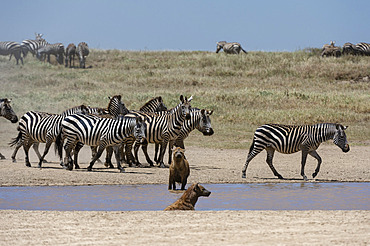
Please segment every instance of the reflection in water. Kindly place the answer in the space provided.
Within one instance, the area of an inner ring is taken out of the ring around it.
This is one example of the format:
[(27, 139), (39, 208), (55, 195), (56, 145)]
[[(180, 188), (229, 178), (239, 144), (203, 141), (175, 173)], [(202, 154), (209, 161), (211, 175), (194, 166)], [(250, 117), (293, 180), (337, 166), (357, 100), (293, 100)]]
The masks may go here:
[[(211, 196), (206, 198), (201, 197), (196, 205), (196, 210), (358, 210), (370, 210), (370, 183), (304, 183), (236, 184), (204, 184), (206, 188), (212, 192)], [(92, 211), (120, 211), (143, 210), (162, 210), (181, 196), (180, 192), (169, 192), (166, 185), (99, 185), (97, 186), (52, 186), (20, 187), (0, 187), (0, 209), (45, 210), (52, 210), (67, 211), (71, 210)]]

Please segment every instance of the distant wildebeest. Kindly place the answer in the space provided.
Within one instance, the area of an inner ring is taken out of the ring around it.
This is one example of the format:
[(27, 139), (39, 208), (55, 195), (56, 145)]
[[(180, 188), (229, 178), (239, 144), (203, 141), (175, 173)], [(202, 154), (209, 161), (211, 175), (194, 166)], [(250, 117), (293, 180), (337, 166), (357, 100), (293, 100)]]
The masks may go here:
[(181, 183), (181, 190), (185, 190), (185, 187), (187, 183), (187, 179), (190, 173), (189, 163), (188, 162), (185, 158), (185, 153), (184, 155), (185, 149), (178, 147), (176, 147), (173, 151), (173, 159), (171, 164), (169, 168), (169, 184), (168, 189), (171, 190), (171, 189), (175, 190), (176, 188), (176, 182)]
[[(10, 104), (11, 103), (11, 99), (3, 98), (4, 99), (0, 99), (0, 116), (1, 116), (5, 118), (13, 123), (16, 123), (18, 120), (18, 118), (16, 114), (13, 110)], [(4, 157), (0, 152), (0, 159), (5, 159), (5, 155)]]
[(179, 199), (164, 209), (165, 211), (176, 210), (194, 210), (195, 205), (199, 197), (203, 196), (207, 197), (212, 193), (203, 187), (203, 186), (196, 183), (189, 187)]
[(75, 44), (71, 43), (67, 46), (65, 54), (65, 67), (68, 67), (68, 61), (69, 63), (69, 67), (72, 67), (72, 60), (73, 62), (73, 66), (75, 65), (74, 62), (76, 52), (76, 48)]
[(266, 161), (272, 171), (279, 179), (284, 179), (275, 169), (272, 162), (275, 150), (281, 153), (289, 154), (302, 151), (301, 170), (301, 175), (305, 181), (307, 179), (304, 170), (308, 153), (318, 161), (315, 171), (312, 175), (314, 179), (319, 171), (322, 160), (316, 151), (320, 144), (328, 140), (333, 139), (333, 143), (343, 150), (343, 152), (347, 152), (350, 150), (345, 133), (346, 127), (339, 124), (327, 123), (321, 123), (323, 124), (309, 125), (290, 125), (268, 124), (259, 127), (255, 132), (248, 156), (242, 171), (242, 178), (246, 178), (246, 172), (249, 162), (258, 154), (266, 148), (267, 156)]
[(340, 57), (341, 55), (341, 51), (340, 47), (327, 47), (322, 51), (321, 56), (322, 57), (326, 57), (331, 56)]
[(19, 43), (15, 42), (7, 41), (9, 42), (0, 42), (0, 55), (10, 55), (9, 58), (9, 62), (13, 54), (15, 58), (18, 66), (19, 63), (19, 58), (21, 61), (23, 65), (23, 59), (21, 56), (22, 51), (21, 46)]
[(86, 58), (89, 54), (89, 48), (87, 44), (88, 43), (82, 42), (78, 44), (77, 50), (77, 54), (79, 58), (80, 66), (80, 68), (84, 68), (86, 67), (85, 62), (86, 62)]
[(57, 61), (59, 64), (63, 64), (64, 52), (64, 45), (61, 43), (56, 43), (54, 44), (47, 44), (41, 48), (37, 50), (37, 58), (40, 60), (44, 59), (44, 56), (47, 55), (47, 62), (51, 63), (50, 62), (50, 55), (54, 55), (55, 56)]
[(225, 41), (221, 41), (217, 42), (217, 48), (216, 53), (218, 53), (222, 48), (224, 52), (228, 54), (239, 54), (241, 50), (242, 51), (245, 53), (248, 53), (241, 47), (240, 43), (234, 42), (229, 43)]

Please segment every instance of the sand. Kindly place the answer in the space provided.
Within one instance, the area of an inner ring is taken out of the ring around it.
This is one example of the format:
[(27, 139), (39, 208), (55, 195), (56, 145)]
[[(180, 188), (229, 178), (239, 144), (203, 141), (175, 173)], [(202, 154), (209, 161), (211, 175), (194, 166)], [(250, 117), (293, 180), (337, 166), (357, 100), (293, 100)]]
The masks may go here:
[[(182, 244), (193, 245), (319, 245), (368, 245), (370, 241), (370, 211), (230, 211), (181, 211), (169, 212), (159, 211), (99, 212), (71, 211), (27, 211), (1, 210), (0, 215), (0, 245), (178, 245)], [(47, 155), (48, 163), (44, 163), (42, 169), (37, 167), (37, 160), (32, 149), (30, 152), (32, 168), (24, 166), (24, 154), (22, 149), (18, 152), (17, 163), (11, 163), (10, 156), (13, 149), (4, 147), (0, 150), (8, 159), (0, 160), (1, 186), (38, 185), (84, 185), (107, 184), (168, 184), (168, 169), (154, 168), (126, 168), (126, 173), (121, 173), (116, 169), (107, 169), (100, 163), (96, 163), (93, 172), (87, 172), (86, 168), (90, 159), (90, 150), (84, 146), (80, 158), (81, 170), (66, 171), (60, 167), (58, 159), (52, 152)], [(247, 150), (210, 149), (190, 147), (185, 152), (191, 168), (189, 183), (199, 182), (206, 187), (208, 183), (281, 182), (304, 182), (300, 175), (300, 154), (284, 155), (277, 153), (274, 159), (275, 167), (286, 180), (276, 179), (265, 162), (266, 155), (264, 152), (257, 156), (249, 165), (246, 179), (241, 179), (241, 169), (245, 161)], [(370, 154), (370, 146), (351, 146), (351, 152), (345, 153), (332, 144), (323, 144), (318, 151), (323, 160), (319, 175), (313, 180), (311, 175), (316, 167), (316, 162), (312, 157), (308, 157), (306, 172), (310, 182), (370, 182), (370, 170), (369, 166)], [(144, 165), (146, 161), (141, 154), (140, 158)]]

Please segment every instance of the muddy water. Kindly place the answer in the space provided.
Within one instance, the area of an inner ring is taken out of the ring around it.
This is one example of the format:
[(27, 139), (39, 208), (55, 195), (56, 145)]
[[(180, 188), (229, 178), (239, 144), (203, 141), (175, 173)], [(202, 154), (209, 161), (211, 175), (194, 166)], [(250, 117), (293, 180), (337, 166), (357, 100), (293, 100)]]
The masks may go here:
[[(370, 210), (370, 183), (276, 183), (274, 184), (209, 184), (203, 185), (213, 193), (208, 198), (200, 197), (196, 206), (196, 210)], [(0, 187), (0, 209), (41, 210), (52, 210), (67, 211), (71, 210), (92, 211), (120, 211), (143, 210), (162, 210), (181, 196), (181, 191), (169, 192), (166, 185), (103, 185), (101, 186), (82, 186), (20, 187)]]

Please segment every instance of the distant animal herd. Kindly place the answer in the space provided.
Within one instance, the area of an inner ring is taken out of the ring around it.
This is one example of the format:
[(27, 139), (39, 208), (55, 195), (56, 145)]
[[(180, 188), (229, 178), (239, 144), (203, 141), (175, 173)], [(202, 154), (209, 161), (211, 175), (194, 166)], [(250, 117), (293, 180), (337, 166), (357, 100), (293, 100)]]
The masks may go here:
[[(23, 60), (27, 55), (29, 51), (32, 55), (37, 57), (40, 61), (44, 61), (47, 56), (47, 62), (50, 62), (50, 55), (54, 55), (59, 64), (65, 64), (66, 67), (74, 67), (75, 56), (77, 56), (80, 63), (79, 68), (86, 68), (86, 58), (89, 54), (89, 48), (87, 42), (80, 42), (77, 47), (74, 43), (69, 43), (66, 49), (62, 43), (57, 43), (51, 44), (42, 38), (44, 34), (35, 33), (35, 40), (30, 39), (24, 40), (20, 43), (12, 41), (0, 42), (0, 55), (9, 55), (9, 62), (12, 56), (15, 57), (17, 66), (20, 59), (23, 65)], [(333, 56), (338, 57), (342, 55), (363, 55), (370, 56), (370, 44), (364, 42), (358, 43), (355, 45), (349, 42), (344, 44), (342, 48), (335, 45), (335, 41), (331, 41), (330, 44), (323, 45), (321, 53), (321, 57)], [(242, 51), (247, 55), (247, 51), (243, 49), (240, 43), (236, 42), (217, 41), (216, 53), (222, 50), (227, 54), (238, 54)]]
[(74, 67), (75, 56), (77, 56), (79, 60), (79, 68), (85, 68), (86, 58), (89, 54), (89, 48), (87, 42), (80, 42), (77, 47), (72, 43), (69, 44), (66, 49), (62, 43), (58, 43), (50, 44), (46, 40), (42, 38), (44, 34), (35, 33), (35, 40), (29, 39), (24, 40), (20, 43), (12, 41), (0, 42), (0, 55), (9, 55), (9, 62), (14, 55), (16, 61), (17, 66), (20, 60), (23, 65), (23, 58), (25, 58), (29, 52), (34, 56), (41, 61), (45, 61), (47, 57), (47, 62), (51, 63), (50, 56), (54, 55), (58, 63), (61, 64), (65, 63), (65, 67), (72, 67), (72, 62)]

